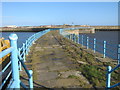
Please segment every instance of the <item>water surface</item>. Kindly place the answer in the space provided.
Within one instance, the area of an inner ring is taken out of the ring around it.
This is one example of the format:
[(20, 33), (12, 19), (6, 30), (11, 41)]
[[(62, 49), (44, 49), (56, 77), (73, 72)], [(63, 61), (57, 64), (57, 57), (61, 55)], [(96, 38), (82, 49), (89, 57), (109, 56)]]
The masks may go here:
[(27, 39), (32, 35), (37, 32), (2, 32), (2, 37), (5, 37), (3, 38), (8, 39), (9, 35), (12, 33), (14, 33), (18, 35), (18, 47), (21, 47), (22, 46), (22, 42), (23, 44), (26, 40)]

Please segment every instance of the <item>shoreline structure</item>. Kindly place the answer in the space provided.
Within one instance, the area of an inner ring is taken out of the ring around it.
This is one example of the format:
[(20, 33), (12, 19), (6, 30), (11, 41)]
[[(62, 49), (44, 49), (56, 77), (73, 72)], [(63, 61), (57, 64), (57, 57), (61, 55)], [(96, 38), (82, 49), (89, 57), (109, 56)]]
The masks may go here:
[(74, 27), (72, 28), (81, 27), (86, 27), (84, 28), (88, 27), (95, 28), (95, 31), (120, 31), (120, 26), (84, 26), (76, 25), (72, 26), (71, 24), (71, 26), (67, 25), (69, 26), (57, 25), (59, 26), (55, 26), (47, 27), (48, 26), (44, 27), (37, 26), (35, 27), (28, 27), (30, 26), (26, 27), (22, 27), (12, 28), (4, 27), (0, 27), (0, 31), (3, 32), (35, 32), (42, 31), (46, 29), (54, 29), (52, 30), (63, 28), (70, 28)]

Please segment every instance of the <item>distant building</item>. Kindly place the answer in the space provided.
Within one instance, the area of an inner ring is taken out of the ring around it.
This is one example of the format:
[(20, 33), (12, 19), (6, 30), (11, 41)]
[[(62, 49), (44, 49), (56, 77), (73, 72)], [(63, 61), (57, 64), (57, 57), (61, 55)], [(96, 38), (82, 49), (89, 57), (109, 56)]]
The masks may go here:
[(53, 27), (51, 25), (47, 25), (44, 27)]
[(90, 25), (79, 25), (83, 27), (88, 27)]
[(5, 27), (9, 28), (17, 28), (17, 26), (13, 25), (10, 25)]

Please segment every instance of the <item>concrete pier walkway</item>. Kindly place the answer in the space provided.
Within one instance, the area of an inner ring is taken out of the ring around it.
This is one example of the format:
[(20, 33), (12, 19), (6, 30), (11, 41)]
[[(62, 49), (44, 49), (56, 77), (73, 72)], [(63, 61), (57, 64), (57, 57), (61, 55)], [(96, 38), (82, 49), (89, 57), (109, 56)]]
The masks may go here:
[(62, 39), (65, 39), (60, 35), (58, 31), (52, 31), (43, 36), (35, 42), (31, 49), (27, 58), (27, 62), (26, 63), (28, 68), (33, 70), (34, 74), (33, 72), (34, 82), (38, 84), (34, 84), (34, 86), (38, 87), (43, 86), (49, 88), (70, 88), (70, 87), (74, 88), (79, 87), (77, 88), (84, 87), (88, 87), (88, 88), (92, 87), (87, 79), (82, 75), (80, 71), (77, 70), (77, 67), (79, 67), (79, 64), (74, 62), (70, 56), (68, 54), (64, 49), (65, 44), (63, 43), (67, 41)]

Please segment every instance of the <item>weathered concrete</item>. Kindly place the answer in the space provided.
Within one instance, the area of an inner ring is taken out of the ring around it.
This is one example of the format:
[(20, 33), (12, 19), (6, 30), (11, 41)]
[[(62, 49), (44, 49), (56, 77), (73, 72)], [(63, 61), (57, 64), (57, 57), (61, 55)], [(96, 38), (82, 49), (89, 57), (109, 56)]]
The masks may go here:
[[(90, 87), (99, 88), (103, 88), (107, 85), (105, 85), (106, 80), (105, 76), (106, 70), (106, 66), (111, 65), (109, 66), (115, 67), (115, 63), (111, 60), (109, 58), (105, 58), (105, 60), (100, 53), (93, 53), (93, 51), (89, 49), (86, 49), (86, 47), (81, 47), (81, 45), (80, 44), (76, 44), (73, 42), (69, 40), (64, 38), (60, 35), (59, 35), (58, 31), (52, 31), (47, 34), (43, 36), (35, 42), (36, 43), (32, 46), (28, 56), (27, 55), (27, 60), (26, 62), (28, 69), (32, 69), (34, 73), (33, 72), (34, 82), (34, 87), (40, 87), (54, 88), (92, 88)], [(117, 70), (115, 74), (114, 72), (114, 77), (112, 81), (114, 81), (117, 83), (118, 83), (118, 79), (116, 82), (116, 77), (118, 77), (118, 72)], [(23, 80), (22, 81), (27, 83), (25, 74), (22, 72), (21, 72)]]
[[(34, 81), (38, 83), (40, 85), (50, 88), (55, 88), (60, 87), (58, 88), (65, 87), (92, 87), (87, 79), (82, 75), (80, 71), (76, 71), (78, 70), (76, 68), (80, 66), (72, 61), (72, 60), (67, 54), (64, 50), (63, 47), (65, 45), (61, 46), (60, 43), (60, 39), (64, 38), (60, 36), (57, 31), (52, 31), (47, 34), (43, 36), (38, 40), (34, 43), (37, 43), (32, 46), (32, 47), (28, 57), (27, 60), (26, 64), (29, 66), (31, 65), (33, 66), (28, 68), (31, 69), (32, 69), (34, 73), (33, 72), (34, 80)], [(38, 86), (34, 84), (34, 86), (38, 87), (40, 86)]]

